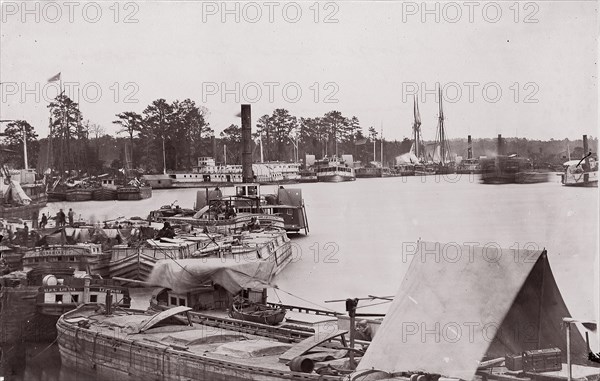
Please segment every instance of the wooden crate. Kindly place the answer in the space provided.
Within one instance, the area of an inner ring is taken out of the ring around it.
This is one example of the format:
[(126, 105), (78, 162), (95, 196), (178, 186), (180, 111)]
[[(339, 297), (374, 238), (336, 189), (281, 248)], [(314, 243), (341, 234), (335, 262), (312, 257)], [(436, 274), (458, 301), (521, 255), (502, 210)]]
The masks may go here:
[(509, 354), (505, 356), (505, 365), (508, 370), (513, 371), (519, 371), (523, 370), (523, 359), (522, 355), (517, 355)]
[(562, 369), (561, 352), (559, 348), (551, 348), (547, 349), (533, 350), (523, 352), (522, 360), (523, 362), (523, 370), (526, 372), (538, 372), (557, 371)]

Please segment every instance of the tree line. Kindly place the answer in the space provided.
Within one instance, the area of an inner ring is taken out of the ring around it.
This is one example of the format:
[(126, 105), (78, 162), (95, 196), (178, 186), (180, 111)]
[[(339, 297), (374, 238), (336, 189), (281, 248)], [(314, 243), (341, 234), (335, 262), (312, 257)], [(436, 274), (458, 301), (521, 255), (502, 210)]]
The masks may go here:
[[(219, 163), (240, 164), (242, 147), (240, 126), (233, 124), (226, 128), (217, 137), (208, 120), (209, 110), (189, 99), (170, 101), (161, 98), (153, 101), (142, 112), (126, 111), (116, 114), (112, 123), (119, 127), (116, 136), (108, 136), (103, 127), (84, 119), (78, 104), (62, 93), (50, 103), (49, 137), (41, 139), (27, 120), (10, 121), (6, 126), (0, 140), (3, 149), (3, 161), (16, 168), (23, 167), (23, 136), (27, 141), (29, 166), (43, 170), (49, 167), (58, 173), (75, 171), (91, 174), (104, 173), (108, 170), (136, 169), (141, 173), (161, 173), (165, 167), (169, 170), (191, 170), (200, 156), (212, 156)], [(317, 117), (295, 117), (287, 109), (277, 108), (270, 114), (263, 115), (257, 119), (253, 128), (253, 161), (302, 161), (307, 153), (318, 157), (352, 154), (355, 160), (364, 163), (380, 159), (382, 147), (384, 164), (393, 165), (395, 157), (409, 151), (413, 142), (406, 138), (401, 141), (382, 141), (378, 131), (372, 126), (364, 130), (356, 116), (346, 116), (335, 109)], [(561, 161), (566, 155), (568, 140), (544, 142), (524, 139), (505, 139), (506, 152), (527, 156), (539, 161)], [(496, 139), (473, 139), (473, 157), (490, 156), (495, 152)], [(466, 157), (466, 139), (450, 140), (450, 149), (456, 155)], [(571, 153), (576, 157), (581, 141), (571, 143)], [(597, 139), (590, 139), (590, 148), (596, 153)]]

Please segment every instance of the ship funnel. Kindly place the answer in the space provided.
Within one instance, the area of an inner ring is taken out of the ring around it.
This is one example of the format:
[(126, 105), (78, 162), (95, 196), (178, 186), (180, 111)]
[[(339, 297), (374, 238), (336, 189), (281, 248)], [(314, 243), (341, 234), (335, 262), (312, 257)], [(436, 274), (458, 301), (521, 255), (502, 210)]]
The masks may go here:
[(497, 149), (497, 155), (504, 155), (503, 148), (503, 143), (501, 134), (498, 134)]
[(467, 157), (468, 159), (472, 159), (473, 156), (472, 151), (472, 140), (471, 135), (468, 135), (468, 144)]
[(242, 176), (243, 182), (248, 183), (253, 182), (254, 178), (252, 168), (252, 149), (251, 145), (252, 141), (251, 134), (251, 105), (247, 104), (243, 104), (241, 107), (241, 115), (242, 121), (241, 125), (242, 145)]
[(590, 170), (589, 157), (589, 149), (587, 135), (583, 135), (583, 148), (584, 152), (583, 153), (585, 158), (584, 163), (584, 170), (588, 171)]

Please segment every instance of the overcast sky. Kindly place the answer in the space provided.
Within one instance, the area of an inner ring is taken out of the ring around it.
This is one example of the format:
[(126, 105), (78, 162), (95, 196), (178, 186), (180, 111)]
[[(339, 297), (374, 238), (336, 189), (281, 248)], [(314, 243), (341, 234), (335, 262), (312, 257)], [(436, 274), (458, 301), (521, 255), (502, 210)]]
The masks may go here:
[[(28, 3), (28, 14), (20, 2), (2, 2), (0, 81), (2, 85), (1, 119), (26, 119), (44, 136), (48, 135), (48, 102), (56, 93), (57, 82), (48, 85), (47, 80), (61, 71), (63, 83), (74, 82), (87, 93), (79, 96), (83, 118), (102, 125), (110, 134), (117, 129), (111, 123), (116, 112), (141, 111), (156, 98), (171, 100), (190, 98), (210, 111), (209, 121), (217, 134), (232, 123), (239, 124), (240, 103), (252, 103), (253, 121), (276, 108), (285, 108), (298, 117), (315, 117), (335, 109), (347, 116), (357, 116), (365, 131), (370, 125), (383, 130), (387, 139), (400, 139), (411, 134), (413, 92), (420, 90), (423, 137), (433, 140), (437, 121), (436, 83), (442, 84), (448, 137), (493, 137), (497, 135), (545, 139), (580, 138), (582, 134), (597, 136), (598, 122), (597, 66), (598, 48), (598, 22), (596, 1), (427, 3), (428, 14), (422, 2), (367, 2), (227, 3), (228, 14), (221, 2), (115, 2), (78, 3), (72, 6), (60, 1), (52, 5)], [(77, 100), (77, 91), (71, 86), (71, 97)]]

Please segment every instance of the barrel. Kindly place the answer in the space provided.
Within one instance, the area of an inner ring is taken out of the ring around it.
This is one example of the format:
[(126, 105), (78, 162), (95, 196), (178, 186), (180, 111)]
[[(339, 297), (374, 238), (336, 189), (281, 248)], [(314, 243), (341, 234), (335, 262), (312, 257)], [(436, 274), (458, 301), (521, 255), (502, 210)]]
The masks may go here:
[(289, 364), (289, 367), (291, 371), (307, 373), (312, 373), (312, 372), (314, 368), (314, 363), (312, 359), (305, 357), (300, 356), (293, 358)]

